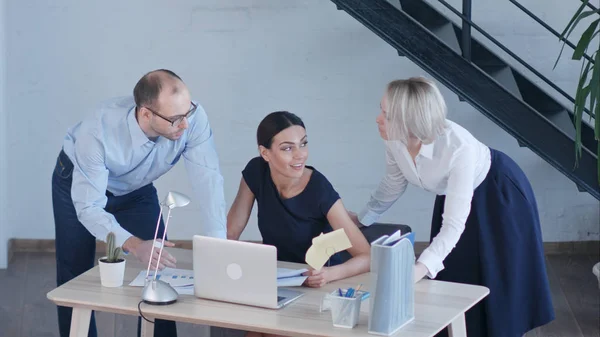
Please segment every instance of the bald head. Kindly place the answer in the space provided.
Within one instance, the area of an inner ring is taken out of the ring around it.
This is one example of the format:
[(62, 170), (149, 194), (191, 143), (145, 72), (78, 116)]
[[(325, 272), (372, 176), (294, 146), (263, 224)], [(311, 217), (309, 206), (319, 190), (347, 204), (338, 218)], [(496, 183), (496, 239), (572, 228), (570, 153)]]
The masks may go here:
[(172, 71), (164, 69), (158, 69), (150, 72), (144, 75), (137, 83), (133, 91), (135, 103), (137, 107), (150, 106), (156, 106), (161, 94), (169, 96), (174, 95), (185, 89), (185, 85), (180, 77)]

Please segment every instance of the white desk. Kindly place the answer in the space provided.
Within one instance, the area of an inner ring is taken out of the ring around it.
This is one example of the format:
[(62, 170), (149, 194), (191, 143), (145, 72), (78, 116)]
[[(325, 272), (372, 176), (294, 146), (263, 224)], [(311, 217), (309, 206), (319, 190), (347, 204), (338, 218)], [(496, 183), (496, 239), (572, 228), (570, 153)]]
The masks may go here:
[[(370, 278), (368, 273), (332, 283), (320, 289), (301, 288), (306, 294), (283, 309), (274, 310), (200, 299), (187, 295), (180, 295), (176, 303), (166, 306), (154, 306), (142, 304), (142, 313), (149, 319), (155, 318), (221, 327), (278, 334), (290, 336), (374, 336), (367, 333), (368, 312), (361, 309), (361, 313), (358, 325), (353, 329), (334, 328), (332, 324), (330, 312), (319, 313), (319, 305), (324, 294), (339, 288), (355, 287), (362, 282), (364, 290), (369, 290)], [(74, 307), (71, 326), (71, 336), (87, 336), (92, 310), (139, 316), (137, 307), (141, 297), (142, 288), (127, 285), (145, 267), (130, 258), (127, 263), (124, 286), (119, 288), (107, 288), (101, 287), (98, 266), (48, 293), (47, 297), (57, 305)], [(454, 337), (466, 336), (464, 316), (465, 311), (485, 297), (490, 291), (484, 287), (428, 280), (422, 280), (415, 286), (415, 319), (398, 332), (395, 336), (431, 337), (448, 325)], [(177, 268), (191, 269), (192, 250), (168, 249), (178, 259)], [(142, 333), (152, 337), (153, 325), (143, 320)], [(280, 263), (281, 267), (301, 268), (305, 266), (291, 263)]]

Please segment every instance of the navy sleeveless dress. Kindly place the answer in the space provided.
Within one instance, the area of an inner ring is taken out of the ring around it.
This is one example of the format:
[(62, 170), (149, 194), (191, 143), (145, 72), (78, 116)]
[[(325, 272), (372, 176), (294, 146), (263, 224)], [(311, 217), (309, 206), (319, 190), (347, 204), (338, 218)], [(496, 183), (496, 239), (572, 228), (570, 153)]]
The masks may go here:
[[(280, 196), (272, 179), (268, 163), (261, 157), (256, 157), (249, 161), (242, 173), (244, 180), (256, 198), (258, 209), (258, 225), (264, 244), (276, 246), (278, 260), (290, 262), (305, 263), (305, 256), (307, 251), (312, 244), (312, 239), (320, 234), (333, 231), (326, 216), (332, 206), (340, 197), (328, 180), (319, 172), (311, 166), (305, 166), (313, 171), (309, 181), (301, 193), (291, 198), (285, 199)], [(339, 253), (332, 256), (327, 265), (335, 265), (342, 263), (342, 257)]]
[[(468, 337), (521, 337), (526, 332), (553, 320), (555, 316), (546, 271), (539, 216), (536, 202), (532, 188), (524, 173), (512, 159), (500, 151), (491, 149), (491, 167), (484, 181), (476, 188), (472, 199), (471, 210), (461, 237), (456, 246), (444, 260), (445, 269), (437, 274), (436, 280), (440, 280), (487, 286), (491, 293), (482, 301), (466, 312), (466, 327)], [(436, 199), (432, 219), (431, 240), (439, 233), (442, 224), (445, 196), (438, 195)], [(436, 336), (447, 336), (448, 331), (444, 330)]]

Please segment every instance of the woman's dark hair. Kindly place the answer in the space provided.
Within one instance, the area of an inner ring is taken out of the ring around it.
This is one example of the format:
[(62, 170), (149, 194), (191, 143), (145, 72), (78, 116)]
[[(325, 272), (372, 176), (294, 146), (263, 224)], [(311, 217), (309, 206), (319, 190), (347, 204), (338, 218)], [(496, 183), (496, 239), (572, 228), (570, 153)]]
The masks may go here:
[(269, 114), (262, 120), (257, 129), (257, 143), (267, 148), (271, 147), (273, 139), (278, 133), (287, 128), (296, 125), (300, 126), (306, 129), (302, 120), (294, 114), (287, 111), (277, 111)]

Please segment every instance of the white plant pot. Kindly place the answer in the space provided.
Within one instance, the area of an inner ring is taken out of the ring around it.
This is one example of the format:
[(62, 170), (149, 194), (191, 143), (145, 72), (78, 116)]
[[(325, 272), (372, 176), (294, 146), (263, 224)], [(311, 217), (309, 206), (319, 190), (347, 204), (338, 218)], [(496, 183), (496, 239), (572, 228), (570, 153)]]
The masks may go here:
[(102, 286), (107, 287), (119, 287), (123, 285), (124, 276), (126, 261), (124, 258), (121, 262), (109, 263), (103, 262), (101, 261), (107, 257), (103, 257), (98, 260), (99, 265), (101, 282)]

